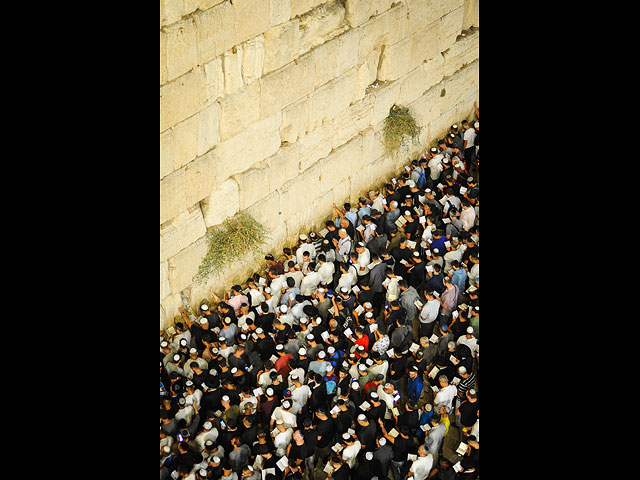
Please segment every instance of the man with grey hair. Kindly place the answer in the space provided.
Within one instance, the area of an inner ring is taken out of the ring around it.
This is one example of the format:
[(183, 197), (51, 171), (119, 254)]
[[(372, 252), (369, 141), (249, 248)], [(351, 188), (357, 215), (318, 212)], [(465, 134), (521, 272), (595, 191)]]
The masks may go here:
[(379, 193), (373, 190), (372, 190), (368, 192), (369, 199), (372, 201), (371, 210), (376, 210), (380, 212), (384, 211), (383, 202), (382, 203), (383, 198)]
[(385, 230), (387, 232), (396, 228), (395, 222), (400, 216), (401, 212), (398, 208), (398, 203), (395, 199), (388, 205), (389, 209), (385, 215)]
[(346, 229), (341, 228), (338, 230), (339, 240), (334, 239), (334, 243), (335, 247), (337, 260), (344, 262), (348, 262), (349, 258), (352, 248), (352, 239), (348, 234)]

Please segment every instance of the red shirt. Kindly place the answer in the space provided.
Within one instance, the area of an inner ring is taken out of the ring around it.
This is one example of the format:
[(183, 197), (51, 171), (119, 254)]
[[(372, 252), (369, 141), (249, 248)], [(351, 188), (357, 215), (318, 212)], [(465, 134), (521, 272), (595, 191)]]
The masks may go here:
[[(365, 351), (368, 351), (369, 347), (369, 339), (368, 335), (363, 335), (362, 337), (355, 341), (355, 346), (361, 345), (364, 347)], [(357, 348), (355, 351), (355, 355), (359, 358), (361, 357), (358, 353)]]
[(280, 357), (274, 364), (275, 368), (282, 377), (284, 383), (287, 381), (288, 375), (291, 370), (289, 363), (290, 360), (295, 357), (290, 353)]

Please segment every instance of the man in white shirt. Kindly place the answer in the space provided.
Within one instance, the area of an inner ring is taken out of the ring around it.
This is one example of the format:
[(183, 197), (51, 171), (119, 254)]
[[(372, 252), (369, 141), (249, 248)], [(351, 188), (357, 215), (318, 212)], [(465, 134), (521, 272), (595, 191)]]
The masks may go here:
[(309, 297), (316, 292), (318, 285), (323, 281), (323, 277), (321, 273), (311, 270), (303, 278), (300, 287), (301, 295), (305, 297)]
[(336, 287), (336, 291), (340, 291), (343, 287), (347, 289), (347, 292), (350, 292), (353, 284), (354, 280), (353, 274), (350, 268), (349, 269), (350, 265), (345, 263), (340, 263), (340, 270), (342, 273), (338, 281), (338, 285)]
[(203, 429), (194, 439), (195, 443), (199, 446), (201, 452), (205, 447), (205, 442), (210, 439), (214, 442), (218, 439), (218, 431), (213, 425), (211, 421), (208, 420), (204, 422)]
[(337, 242), (334, 238), (335, 245), (336, 255), (337, 260), (343, 262), (347, 262), (351, 251), (352, 245), (352, 241), (347, 232), (343, 227), (338, 231), (339, 239)]
[(430, 336), (432, 335), (434, 326), (440, 310), (440, 303), (437, 298), (435, 298), (432, 292), (426, 292), (425, 298), (427, 300), (422, 309), (419, 315), (419, 337)]
[(418, 449), (418, 458), (413, 461), (408, 473), (407, 480), (425, 480), (428, 476), (433, 466), (433, 457), (427, 450), (423, 444), (421, 444)]
[(308, 252), (311, 260), (314, 260), (316, 255), (316, 251), (315, 247), (313, 243), (309, 243), (309, 240), (306, 234), (300, 234), (299, 238), (300, 240), (300, 244), (296, 251), (296, 256), (297, 264), (301, 266), (303, 265), (303, 253)]
[(281, 288), (286, 285), (286, 279), (284, 275), (279, 275), (271, 270), (268, 274), (271, 280), (270, 286), (271, 294), (273, 301), (270, 305), (274, 306), (279, 304), (282, 293)]
[(466, 166), (467, 171), (471, 172), (471, 167), (472, 163), (475, 158), (475, 141), (476, 133), (475, 129), (470, 126), (468, 121), (464, 120), (462, 123), (464, 145), (463, 143), (464, 151), (464, 159)]
[(293, 385), (291, 389), (292, 394), (291, 395), (292, 400), (297, 403), (303, 408), (311, 395), (311, 390), (309, 386), (300, 382), (300, 374), (294, 374), (292, 370), (290, 377), (289, 377)]
[(296, 428), (297, 424), (296, 415), (290, 412), (293, 405), (291, 400), (285, 399), (282, 403), (282, 405), (275, 408), (271, 416), (271, 428), (273, 428), (273, 424), (280, 420), (283, 422), (285, 428)]
[(394, 274), (391, 268), (387, 268), (387, 278), (389, 281), (386, 288), (387, 288), (386, 300), (389, 302), (398, 299), (401, 292), (398, 283), (403, 278)]
[(447, 406), (451, 410), (453, 410), (452, 403), (457, 394), (457, 389), (455, 385), (449, 385), (448, 379), (446, 375), (440, 375), (438, 379), (440, 386), (440, 390), (437, 392), (433, 402), (434, 411), (439, 411), (440, 407)]
[(459, 344), (463, 344), (467, 346), (475, 356), (475, 351), (477, 343), (477, 338), (473, 334), (474, 332), (473, 327), (469, 326), (466, 331), (466, 334), (459, 337), (456, 343)]
[[(435, 182), (439, 178), (442, 171), (442, 167), (441, 163), (445, 156), (441, 153), (436, 153), (437, 151), (434, 146), (431, 152), (432, 158), (428, 161), (428, 166), (430, 170), (430, 176), (431, 180)], [(432, 152), (434, 148), (436, 152)]]
[(461, 199), (461, 208), (462, 210), (460, 215), (460, 219), (462, 223), (462, 227), (467, 231), (473, 227), (476, 218), (475, 209), (471, 205), (469, 201), (465, 199)]
[(356, 467), (357, 456), (361, 449), (361, 442), (357, 439), (354, 441), (353, 437), (347, 433), (343, 433), (343, 440), (347, 446), (342, 450), (341, 454), (342, 458), (352, 469)]
[(384, 384), (380, 384), (377, 389), (377, 391), (380, 401), (384, 402), (387, 408), (385, 415), (385, 420), (392, 417), (391, 410), (394, 406), (394, 402), (393, 393), (394, 389), (393, 384), (389, 383)]
[(371, 206), (371, 210), (376, 210), (380, 212), (384, 212), (383, 196), (381, 195), (377, 192), (373, 190), (369, 192), (369, 199), (373, 202)]
[(371, 262), (370, 257), (370, 253), (363, 242), (359, 242), (356, 246), (356, 251), (358, 255), (357, 260), (357, 273), (358, 277), (366, 276), (369, 272), (368, 266)]
[(321, 253), (322, 254), (318, 254), (318, 265), (319, 263), (318, 271), (321, 275), (322, 279), (322, 283), (331, 286), (333, 281), (333, 277), (335, 272), (335, 266), (333, 262), (328, 262), (325, 255)]

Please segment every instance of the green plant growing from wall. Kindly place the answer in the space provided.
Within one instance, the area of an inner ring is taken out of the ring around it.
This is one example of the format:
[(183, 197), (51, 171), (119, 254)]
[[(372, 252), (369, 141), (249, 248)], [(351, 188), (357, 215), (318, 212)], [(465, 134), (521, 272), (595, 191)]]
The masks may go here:
[(416, 142), (422, 127), (418, 126), (415, 119), (407, 107), (394, 104), (391, 108), (388, 117), (385, 118), (383, 130), (385, 147), (388, 154), (392, 154), (398, 150), (402, 143), (405, 135), (409, 136), (413, 142)]
[(241, 256), (251, 252), (255, 254), (259, 252), (261, 246), (265, 244), (268, 237), (268, 233), (265, 227), (246, 212), (241, 212), (226, 219), (222, 224), (212, 228), (207, 234), (208, 248), (207, 252), (202, 260), (197, 272), (193, 279), (200, 284), (212, 273), (219, 274), (225, 266), (230, 264)]

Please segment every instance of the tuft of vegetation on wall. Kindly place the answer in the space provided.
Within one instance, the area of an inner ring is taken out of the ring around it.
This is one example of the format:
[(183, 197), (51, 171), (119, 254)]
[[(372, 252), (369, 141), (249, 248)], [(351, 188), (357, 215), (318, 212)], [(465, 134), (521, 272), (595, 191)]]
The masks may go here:
[(220, 274), (223, 268), (249, 252), (258, 253), (268, 237), (268, 232), (264, 226), (247, 213), (243, 211), (227, 219), (221, 224), (214, 227), (207, 233), (208, 249), (193, 280), (201, 284), (210, 274)]
[(409, 136), (414, 143), (418, 141), (418, 137), (422, 127), (418, 126), (415, 119), (407, 107), (394, 104), (390, 109), (389, 115), (385, 118), (383, 130), (385, 147), (388, 154), (392, 154), (396, 152), (403, 142), (405, 135)]

